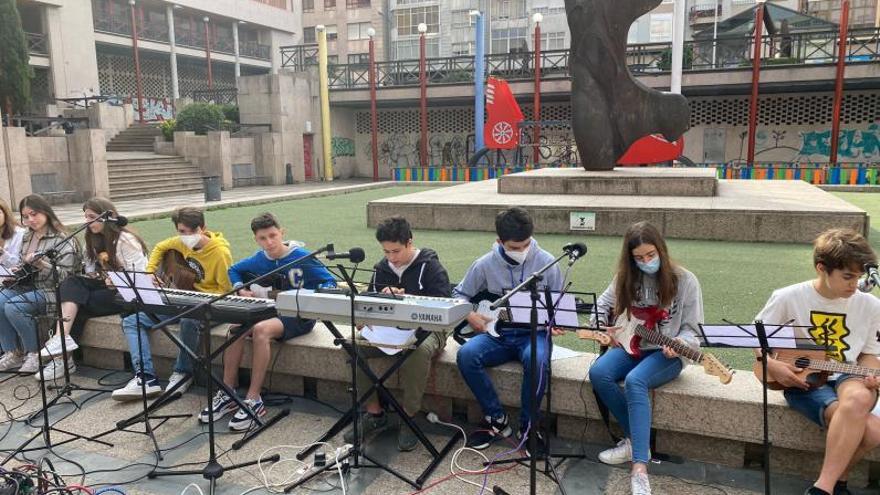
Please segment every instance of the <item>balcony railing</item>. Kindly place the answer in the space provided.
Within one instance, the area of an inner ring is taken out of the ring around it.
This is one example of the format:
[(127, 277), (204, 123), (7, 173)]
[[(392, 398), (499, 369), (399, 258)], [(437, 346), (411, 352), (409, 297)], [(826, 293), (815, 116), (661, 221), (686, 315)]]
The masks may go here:
[(193, 101), (218, 104), (237, 104), (237, 88), (218, 88), (220, 89), (198, 90), (193, 91), (191, 95)]
[[(105, 13), (96, 11), (94, 21), (95, 30), (99, 32), (131, 36), (131, 21), (129, 16), (120, 14), (109, 15)], [(164, 43), (169, 43), (168, 23), (145, 21), (138, 25), (138, 34), (140, 39)], [(185, 47), (203, 50), (205, 46), (205, 33), (203, 29), (175, 29), (175, 41), (177, 45)], [(269, 46), (253, 42), (240, 42), (239, 47), (241, 56), (266, 60), (270, 59), (271, 50)], [(211, 49), (215, 52), (234, 55), (234, 43), (232, 38), (217, 38), (212, 40)]]
[[(762, 37), (763, 66), (833, 64), (837, 62), (836, 45), (839, 33), (834, 30)], [(752, 67), (753, 38), (737, 36), (685, 42), (684, 71), (712, 71)], [(657, 74), (670, 71), (671, 62), (671, 43), (629, 44), (625, 60), (633, 74)], [(457, 84), (473, 81), (474, 56), (428, 58), (426, 70), (428, 79), (432, 84)], [(487, 74), (513, 80), (534, 78), (534, 53), (491, 54), (486, 56)], [(880, 62), (880, 28), (850, 30), (846, 50), (847, 63)], [(419, 85), (419, 60), (376, 62), (377, 87)], [(368, 66), (360, 64), (332, 65), (329, 70), (330, 86), (335, 89), (350, 89), (367, 87), (369, 83)], [(547, 79), (569, 77), (571, 51), (567, 49), (541, 51), (542, 76)], [(299, 45), (281, 47), (282, 66), (300, 70), (317, 64), (317, 45)]]
[(28, 47), (28, 53), (36, 55), (48, 55), (47, 38), (45, 34), (39, 33), (25, 33)]

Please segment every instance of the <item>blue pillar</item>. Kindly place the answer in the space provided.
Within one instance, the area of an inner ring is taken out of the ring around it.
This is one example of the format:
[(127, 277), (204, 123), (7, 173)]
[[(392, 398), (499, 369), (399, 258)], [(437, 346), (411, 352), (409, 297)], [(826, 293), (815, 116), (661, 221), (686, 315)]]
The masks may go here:
[(474, 121), (475, 129), (475, 153), (482, 149), (485, 145), (483, 136), (485, 105), (485, 54), (484, 15), (479, 12), (473, 13), (476, 17), (476, 40), (475, 47), (476, 49), (474, 67), (475, 67), (474, 82), (475, 86), (475, 116)]

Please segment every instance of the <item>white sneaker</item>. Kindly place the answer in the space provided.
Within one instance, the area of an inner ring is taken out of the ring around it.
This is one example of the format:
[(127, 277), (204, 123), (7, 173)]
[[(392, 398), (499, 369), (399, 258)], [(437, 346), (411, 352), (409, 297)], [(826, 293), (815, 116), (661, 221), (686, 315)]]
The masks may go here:
[[(45, 358), (61, 355), (62, 353), (62, 348), (61, 333), (58, 332), (46, 342), (45, 346), (41, 351), (41, 356)], [(66, 335), (65, 340), (65, 346), (68, 353), (72, 352), (80, 347), (78, 345), (72, 337)]]
[(212, 401), (211, 407), (213, 411), (209, 416), (209, 409), (206, 407), (200, 412), (198, 420), (202, 423), (208, 424), (212, 416), (214, 421), (217, 421), (225, 416), (238, 410), (239, 407), (237, 403), (232, 400), (223, 390), (219, 390), (215, 395)]
[(632, 495), (651, 495), (651, 490), (648, 475), (645, 473), (635, 473), (631, 475), (631, 489)]
[(21, 367), (24, 362), (24, 356), (19, 355), (14, 352), (5, 352), (0, 359), (0, 371), (6, 371)]
[(165, 390), (169, 390), (174, 388), (176, 384), (180, 382), (182, 384), (174, 390), (176, 393), (183, 394), (188, 390), (192, 383), (192, 377), (186, 373), (173, 372), (169, 379), (169, 383)]
[(111, 396), (113, 400), (122, 401), (136, 400), (142, 397), (142, 392), (146, 391), (146, 397), (151, 398), (161, 394), (162, 388), (157, 379), (151, 376), (146, 382), (144, 390), (142, 387), (142, 375), (138, 374), (128, 382), (125, 386), (114, 391)]
[[(38, 371), (33, 375), (37, 381), (41, 381), (41, 374), (45, 381), (52, 381), (64, 377), (64, 362), (63, 358), (55, 358), (40, 371)], [(74, 373), (76, 370), (76, 364), (71, 357), (68, 361), (68, 370), (70, 374)]]
[(598, 458), (599, 456), (600, 461), (606, 464), (615, 465), (632, 461), (632, 450), (630, 440), (625, 438), (618, 443), (616, 447), (600, 452)]
[[(231, 430), (238, 431), (244, 431), (248, 430), (252, 427), (254, 422), (246, 411), (239, 409), (230, 421), (228, 426)], [(243, 402), (249, 410), (259, 419), (267, 414), (267, 410), (261, 398), (256, 399), (247, 399)]]
[(19, 369), (19, 373), (36, 373), (40, 368), (39, 355), (35, 352), (26, 355), (23, 363)]

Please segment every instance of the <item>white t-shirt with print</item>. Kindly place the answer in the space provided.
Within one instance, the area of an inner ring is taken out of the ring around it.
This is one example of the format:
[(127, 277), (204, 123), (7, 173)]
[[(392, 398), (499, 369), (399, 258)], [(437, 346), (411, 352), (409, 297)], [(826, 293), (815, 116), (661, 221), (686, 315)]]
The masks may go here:
[(807, 328), (795, 328), (795, 337), (810, 338), (818, 345), (825, 345), (825, 330), (827, 327), (829, 357), (838, 361), (854, 363), (860, 354), (880, 355), (880, 299), (868, 293), (857, 292), (849, 298), (828, 299), (820, 295), (815, 289), (811, 280), (776, 290), (756, 318), (763, 321), (770, 331), (774, 325), (788, 324)]

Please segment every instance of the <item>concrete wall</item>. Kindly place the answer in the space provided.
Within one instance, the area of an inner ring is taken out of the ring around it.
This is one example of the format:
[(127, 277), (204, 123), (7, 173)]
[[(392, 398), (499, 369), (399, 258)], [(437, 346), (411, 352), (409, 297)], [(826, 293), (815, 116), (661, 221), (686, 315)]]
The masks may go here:
[(233, 156), (231, 139), (227, 131), (211, 132), (204, 136), (200, 136), (188, 131), (184, 132), (179, 131), (174, 133), (174, 150), (177, 155), (182, 156), (196, 166), (200, 167), (205, 176), (221, 176), (222, 189), (231, 189), (233, 185), (232, 164)]
[(134, 112), (131, 104), (115, 105), (111, 105), (107, 103), (98, 103), (90, 106), (88, 109), (89, 126), (93, 129), (102, 129), (105, 134), (105, 138), (108, 142), (114, 137), (122, 131), (126, 129), (134, 123)]
[(54, 96), (58, 98), (80, 96), (84, 94), (100, 94), (100, 88), (95, 47), (95, 37), (93, 26), (91, 2), (80, 0), (65, 0), (58, 6), (48, 6), (44, 9), (51, 67), (51, 74), (54, 85)]
[(359, 163), (356, 151), (356, 128), (355, 111), (345, 108), (331, 108), (331, 141), (334, 172), (334, 178), (348, 178), (356, 176), (372, 176), (371, 164), (366, 173), (357, 165), (365, 160), (362, 157)]
[(33, 176), (48, 176), (55, 175), (55, 191), (71, 190), (71, 173), (68, 143), (67, 137), (26, 137), (25, 141), (27, 150), (27, 159), (29, 164), (32, 186), (35, 192), (48, 192), (43, 189), (47, 179)]

